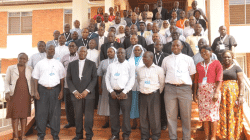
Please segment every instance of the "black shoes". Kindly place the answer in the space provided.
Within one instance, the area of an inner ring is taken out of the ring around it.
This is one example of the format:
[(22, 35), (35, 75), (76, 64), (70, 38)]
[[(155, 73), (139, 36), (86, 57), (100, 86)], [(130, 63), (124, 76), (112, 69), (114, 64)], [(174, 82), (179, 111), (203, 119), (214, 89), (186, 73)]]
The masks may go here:
[(107, 122), (101, 127), (104, 128), (108, 128), (109, 126), (109, 122)]
[(67, 124), (63, 127), (66, 128), (74, 127), (76, 126), (71, 124)]
[(119, 140), (119, 137), (117, 136), (112, 135), (110, 139), (108, 140)]
[(78, 140), (83, 139), (83, 136), (76, 136), (71, 140)]
[(166, 124), (165, 126), (164, 124), (161, 128), (161, 130), (166, 130), (167, 128)]

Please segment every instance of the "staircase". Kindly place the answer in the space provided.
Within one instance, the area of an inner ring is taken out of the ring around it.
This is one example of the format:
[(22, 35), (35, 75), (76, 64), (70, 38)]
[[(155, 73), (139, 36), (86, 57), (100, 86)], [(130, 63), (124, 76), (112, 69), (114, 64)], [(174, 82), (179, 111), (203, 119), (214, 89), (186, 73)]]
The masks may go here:
[[(97, 110), (95, 110), (94, 123), (93, 129), (94, 133), (94, 135), (93, 140), (106, 140), (110, 138), (111, 134), (111, 129), (110, 127), (106, 129), (101, 128), (104, 123), (104, 117), (102, 116), (97, 115)], [(192, 106), (192, 126), (191, 124), (192, 130), (191, 135), (192, 139), (197, 140), (203, 140), (204, 138), (204, 132), (198, 131), (195, 130), (201, 126), (201, 124), (198, 119), (199, 119), (198, 109), (198, 105), (195, 103), (193, 103)], [(75, 137), (75, 127), (69, 128), (67, 129), (63, 128), (65, 124), (67, 124), (66, 114), (65, 110), (65, 106), (63, 102), (62, 104), (61, 119), (61, 128), (59, 136), (61, 140), (70, 140)], [(131, 140), (140, 140), (140, 130), (137, 128), (136, 130), (132, 130), (130, 137)], [(161, 139), (159, 140), (164, 140), (169, 139), (169, 137), (168, 130), (162, 130), (161, 137)], [(178, 120), (178, 130), (177, 128), (178, 134), (178, 139), (182, 139), (182, 135), (181, 120)], [(35, 129), (32, 134), (28, 136), (27, 135), (28, 140), (36, 140), (37, 138), (37, 132)], [(50, 129), (48, 128), (47, 127), (45, 139), (53, 139), (51, 135), (50, 134)], [(122, 138), (122, 133), (120, 133), (120, 138)], [(132, 126), (132, 122), (131, 120), (131, 124)], [(121, 119), (122, 121), (122, 116)]]

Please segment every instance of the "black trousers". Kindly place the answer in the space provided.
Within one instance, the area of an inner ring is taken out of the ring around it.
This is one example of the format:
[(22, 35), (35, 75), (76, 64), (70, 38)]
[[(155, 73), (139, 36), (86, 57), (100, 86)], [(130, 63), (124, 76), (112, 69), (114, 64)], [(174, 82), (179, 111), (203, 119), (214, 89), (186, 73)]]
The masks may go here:
[(57, 86), (50, 90), (45, 87), (41, 86), (43, 85), (38, 85), (38, 90), (40, 98), (40, 99), (36, 101), (37, 105), (36, 118), (37, 125), (38, 137), (44, 137), (46, 134), (46, 127), (48, 120), (51, 128), (51, 135), (54, 136), (58, 136), (58, 135), (60, 131), (60, 126), (61, 108), (61, 100), (58, 100), (58, 98), (60, 91), (60, 86)]
[(149, 94), (145, 94), (141, 93), (140, 96), (140, 116), (141, 134), (141, 138), (144, 139), (149, 139), (150, 137), (150, 130), (151, 128), (152, 137), (151, 135), (152, 140), (157, 140), (160, 138), (161, 132), (160, 112), (161, 103), (160, 102), (160, 95), (159, 91), (154, 92), (156, 93)]
[(74, 112), (73, 103), (71, 99), (71, 94), (68, 88), (64, 88), (64, 96), (65, 108), (67, 120), (70, 125), (75, 125), (75, 116)]
[(93, 126), (94, 112), (95, 99), (79, 99), (75, 98), (74, 94), (71, 94), (71, 98), (73, 103), (75, 115), (76, 134), (76, 136), (80, 137), (83, 136), (83, 114), (85, 114), (85, 119), (84, 126), (86, 133), (86, 138), (92, 138), (93, 136), (93, 129), (92, 131)]
[(164, 98), (164, 90), (160, 95), (161, 109), (161, 126), (167, 126), (167, 121), (166, 112)]
[[(120, 119), (119, 112), (120, 114), (120, 109), (122, 110), (123, 120), (122, 127), (123, 135), (121, 136), (125, 137), (129, 137), (131, 132), (130, 117), (131, 106), (132, 100), (132, 95), (131, 91), (127, 93), (128, 98), (126, 99), (122, 99), (120, 100), (116, 99), (112, 99), (111, 95), (109, 93), (109, 99), (110, 113), (111, 131), (112, 135), (119, 137), (120, 127)], [(116, 93), (119, 94), (121, 93)]]

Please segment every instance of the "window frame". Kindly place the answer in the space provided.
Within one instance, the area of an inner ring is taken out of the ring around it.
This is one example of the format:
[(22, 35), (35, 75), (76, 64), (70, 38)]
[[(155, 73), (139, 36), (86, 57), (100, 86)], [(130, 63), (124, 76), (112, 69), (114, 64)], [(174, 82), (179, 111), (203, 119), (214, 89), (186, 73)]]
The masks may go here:
[[(7, 21), (7, 35), (11, 35), (12, 34), (16, 35), (21, 34), (32, 34), (32, 25), (33, 11), (12, 11), (7, 13), (9, 14), (6, 16), (8, 16)], [(22, 33), (22, 17), (31, 17), (31, 32), (29, 33)], [(17, 33), (10, 33), (10, 18), (13, 17), (19, 17), (19, 24), (20, 28), (19, 26), (19, 32)], [(22, 16), (22, 13), (27, 13), (25, 12), (31, 13), (31, 16)], [(19, 13), (19, 16), (10, 16), (11, 13)]]
[[(250, 21), (248, 24), (247, 21), (247, 4), (249, 4), (250, 6), (250, 0), (244, 0), (244, 4), (238, 4), (236, 3), (230, 4), (230, 0), (229, 1), (229, 6), (228, 4), (229, 8), (228, 6), (229, 10), (229, 24), (231, 26), (241, 25), (244, 26), (248, 25), (246, 26), (250, 25)], [(244, 12), (245, 16), (244, 17), (244, 23), (236, 24), (232, 24), (230, 21), (231, 21), (231, 17), (230, 6), (232, 6), (233, 5), (244, 5), (244, 9), (245, 7)]]

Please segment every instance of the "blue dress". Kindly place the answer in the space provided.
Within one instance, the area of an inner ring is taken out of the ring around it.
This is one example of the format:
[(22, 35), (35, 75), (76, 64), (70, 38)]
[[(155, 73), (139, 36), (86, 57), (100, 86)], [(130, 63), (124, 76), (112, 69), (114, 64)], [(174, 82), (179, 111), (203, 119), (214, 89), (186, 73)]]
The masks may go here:
[[(133, 91), (132, 89), (132, 101), (130, 114), (130, 118), (132, 119), (139, 118), (139, 91)], [(136, 67), (139, 65), (139, 61), (143, 58), (141, 57), (134, 57), (135, 61), (135, 65)]]

